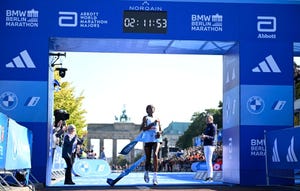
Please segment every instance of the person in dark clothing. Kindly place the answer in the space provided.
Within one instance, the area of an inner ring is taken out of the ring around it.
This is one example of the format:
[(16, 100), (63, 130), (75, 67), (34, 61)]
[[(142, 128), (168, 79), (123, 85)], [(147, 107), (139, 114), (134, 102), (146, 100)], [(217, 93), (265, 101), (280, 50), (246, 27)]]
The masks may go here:
[(75, 126), (71, 124), (72, 125), (69, 125), (67, 129), (67, 133), (65, 134), (63, 143), (62, 152), (62, 156), (64, 159), (66, 163), (67, 167), (65, 173), (65, 179), (64, 184), (68, 184), (72, 185), (76, 184), (72, 181), (72, 169), (75, 157), (77, 144), (78, 138), (77, 140), (76, 130)]
[(101, 147), (100, 157), (99, 158), (103, 160), (106, 160), (106, 156), (104, 151), (104, 147)]
[(208, 115), (206, 119), (207, 124), (206, 128), (204, 132), (201, 136), (202, 141), (203, 139), (204, 152), (207, 168), (207, 176), (206, 181), (210, 181), (209, 182), (213, 181), (213, 172), (212, 159), (213, 153), (215, 149), (216, 145), (215, 141), (215, 137), (217, 129), (215, 124), (213, 123), (213, 119), (214, 120), (212, 115)]

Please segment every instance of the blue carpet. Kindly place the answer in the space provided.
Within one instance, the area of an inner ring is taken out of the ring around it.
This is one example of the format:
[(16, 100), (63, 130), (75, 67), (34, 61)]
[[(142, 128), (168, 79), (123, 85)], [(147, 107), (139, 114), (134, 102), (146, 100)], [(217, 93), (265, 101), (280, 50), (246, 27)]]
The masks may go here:
[[(202, 180), (200, 180), (194, 179), (195, 172), (160, 172), (157, 174), (159, 186), (160, 185), (168, 186), (177, 185), (201, 185), (205, 184), (212, 185), (221, 185), (224, 183), (215, 181), (208, 183)], [(106, 183), (107, 178), (115, 179), (115, 178), (119, 176), (120, 173), (112, 173), (106, 177), (97, 176), (85, 177), (73, 177), (73, 181), (77, 184), (73, 186), (108, 186), (110, 185)], [(153, 173), (149, 173), (150, 180), (149, 183), (145, 183), (144, 179), (143, 178), (144, 173), (142, 172), (132, 172), (118, 181), (115, 185), (122, 186), (148, 186), (152, 185), (152, 181)], [(64, 179), (60, 179), (62, 180), (57, 180), (50, 186), (64, 186)]]

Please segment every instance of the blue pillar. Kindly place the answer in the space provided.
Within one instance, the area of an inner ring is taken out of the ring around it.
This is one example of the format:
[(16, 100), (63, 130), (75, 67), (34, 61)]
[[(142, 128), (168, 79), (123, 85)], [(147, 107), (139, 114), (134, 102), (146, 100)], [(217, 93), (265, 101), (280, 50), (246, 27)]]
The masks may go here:
[[(261, 41), (240, 41), (232, 51), (224, 56), (224, 94), (223, 117), (224, 139), (223, 137), (224, 149), (223, 155), (224, 159), (224, 181), (246, 185), (266, 185), (265, 151), (264, 130), (268, 131), (272, 130), (293, 127), (293, 44), (289, 42), (275, 41), (271, 42)], [(292, 180), (284, 179), (277, 179), (273, 183), (282, 184), (289, 184)], [(290, 172), (284, 171), (284, 176)], [(269, 182), (272, 184), (272, 178)]]

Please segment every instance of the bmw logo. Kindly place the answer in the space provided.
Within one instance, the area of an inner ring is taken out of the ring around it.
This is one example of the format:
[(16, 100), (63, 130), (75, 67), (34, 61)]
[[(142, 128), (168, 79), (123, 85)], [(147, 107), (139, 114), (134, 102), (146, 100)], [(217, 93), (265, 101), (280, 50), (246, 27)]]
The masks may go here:
[(257, 96), (252, 96), (252, 97), (248, 99), (247, 106), (247, 108), (250, 113), (257, 114), (261, 113), (264, 109), (264, 104), (265, 106), (263, 99), (261, 97)]
[(0, 107), (5, 110), (12, 110), (16, 107), (18, 103), (18, 99), (16, 95), (17, 94), (15, 94), (11, 92), (5, 92), (0, 95)]

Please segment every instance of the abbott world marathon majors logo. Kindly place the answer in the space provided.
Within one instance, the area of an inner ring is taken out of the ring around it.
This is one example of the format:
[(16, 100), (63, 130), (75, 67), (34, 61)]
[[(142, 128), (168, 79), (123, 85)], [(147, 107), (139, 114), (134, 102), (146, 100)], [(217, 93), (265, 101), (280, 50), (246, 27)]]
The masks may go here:
[(12, 110), (16, 107), (18, 103), (18, 99), (16, 95), (12, 92), (6, 91), (8, 92), (3, 92), (0, 96), (0, 107), (4, 110)]
[(38, 19), (39, 15), (39, 11), (35, 10), (36, 9), (33, 9), (29, 10), (6, 10), (6, 17), (5, 22), (7, 27), (30, 27), (28, 28), (38, 27), (39, 24)]
[(82, 12), (75, 12), (59, 11), (58, 14), (58, 25), (61, 27), (78, 27), (78, 26), (82, 28), (100, 28), (100, 26), (104, 24), (108, 24), (108, 20), (104, 20), (100, 18), (100, 13), (98, 12), (88, 12), (90, 11)]
[(217, 13), (213, 15), (209, 15), (201, 14), (203, 15), (196, 14), (192, 14), (191, 17), (191, 31), (212, 32), (222, 32), (223, 30), (223, 16)]

